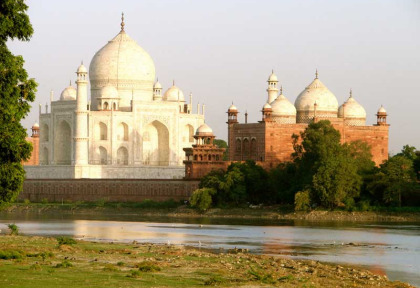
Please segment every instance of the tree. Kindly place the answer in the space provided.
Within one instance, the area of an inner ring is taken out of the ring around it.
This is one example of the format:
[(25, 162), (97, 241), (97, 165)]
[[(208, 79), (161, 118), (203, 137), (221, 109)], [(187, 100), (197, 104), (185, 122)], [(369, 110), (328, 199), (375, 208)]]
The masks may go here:
[(309, 124), (305, 131), (300, 134), (302, 141), (299, 145), (299, 136), (293, 135), (295, 153), (293, 154), (295, 163), (297, 167), (297, 177), (295, 191), (302, 191), (309, 190), (310, 192), (312, 203), (317, 204), (330, 209), (342, 204), (345, 200), (349, 200), (359, 196), (362, 180), (361, 172), (365, 166), (371, 167), (372, 164), (370, 150), (368, 146), (359, 142), (346, 144), (340, 144), (340, 133), (331, 124), (328, 120), (323, 120), (318, 122)]
[(385, 203), (392, 205), (396, 205), (401, 206), (403, 193), (408, 192), (414, 188), (415, 175), (412, 167), (413, 165), (413, 161), (401, 155), (397, 155), (392, 157), (382, 165), (381, 169), (383, 173), (386, 177), (386, 187), (384, 191), (383, 199)]
[(227, 154), (228, 152), (228, 146), (227, 142), (221, 139), (214, 139), (213, 143), (219, 148), (225, 148), (225, 150), (223, 154), (223, 159), (221, 160), (226, 161), (228, 160)]
[(17, 39), (23, 41), (28, 41), (33, 33), (33, 29), (30, 23), (28, 15), (25, 13), (28, 7), (23, 0), (4, 0), (0, 2), (0, 121), (0, 206), (6, 205), (14, 201), (22, 189), (25, 175), (21, 162), (29, 158), (32, 148), (31, 144), (25, 140), (26, 135), (26, 131), (19, 122), (27, 115), (30, 109), (30, 102), (34, 102), (37, 83), (32, 79), (28, 79), (28, 75), (26, 71), (23, 67), (24, 61), (22, 56), (15, 56), (8, 50), (7, 41)]
[(215, 193), (216, 195), (216, 190), (212, 188), (202, 188), (194, 191), (190, 199), (191, 206), (196, 208), (202, 212), (206, 211), (207, 210), (211, 207), (212, 203), (212, 197)]

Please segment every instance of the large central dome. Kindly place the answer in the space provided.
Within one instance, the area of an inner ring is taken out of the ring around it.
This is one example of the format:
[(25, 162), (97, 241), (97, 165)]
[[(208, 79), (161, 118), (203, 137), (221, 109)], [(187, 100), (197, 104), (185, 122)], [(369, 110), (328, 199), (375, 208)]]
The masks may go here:
[(111, 40), (95, 54), (90, 64), (89, 71), (89, 75), (92, 92), (92, 102), (96, 102), (96, 98), (100, 97), (100, 89), (107, 85), (112, 85), (117, 88), (122, 101), (122, 106), (129, 106), (132, 99), (137, 100), (152, 100), (153, 89), (153, 85), (155, 77), (155, 68), (154, 63), (150, 55), (131, 38), (127, 35), (122, 26), (121, 32)]
[[(295, 101), (295, 105), (297, 112), (297, 123), (310, 123), (315, 115), (315, 112), (318, 117), (333, 118), (337, 118), (338, 103), (337, 99), (333, 93), (318, 79), (318, 73), (316, 73), (316, 77), (299, 95)], [(315, 111), (315, 103), (316, 105), (316, 113)]]

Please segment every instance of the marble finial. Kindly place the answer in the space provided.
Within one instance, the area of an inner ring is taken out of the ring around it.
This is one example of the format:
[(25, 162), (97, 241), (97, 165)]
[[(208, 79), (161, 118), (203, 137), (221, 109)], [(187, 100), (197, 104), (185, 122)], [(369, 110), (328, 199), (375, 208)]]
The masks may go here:
[(315, 77), (316, 75), (315, 79), (318, 79), (318, 70), (316, 68), (316, 70)]
[(283, 93), (283, 89), (281, 84), (280, 89), (280, 95), (284, 94)]
[(121, 31), (124, 31), (124, 25), (125, 27), (124, 18), (124, 14), (122, 11), (121, 24)]
[(352, 89), (350, 87), (350, 97), (348, 98), (352, 98)]

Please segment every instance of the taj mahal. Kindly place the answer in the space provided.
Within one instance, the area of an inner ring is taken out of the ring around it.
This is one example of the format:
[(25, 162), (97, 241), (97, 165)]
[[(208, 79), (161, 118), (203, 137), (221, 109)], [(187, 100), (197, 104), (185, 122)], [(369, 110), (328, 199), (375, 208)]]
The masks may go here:
[[(76, 87), (70, 85), (61, 92), (60, 99), (55, 101), (51, 95), (50, 112), (47, 105), (44, 112), (40, 106), (39, 125), (39, 166), (25, 166), (27, 178), (37, 179), (48, 178), (121, 178), (178, 179), (184, 176), (183, 162), (185, 155), (183, 148), (192, 146), (194, 133), (204, 122), (204, 106), (198, 106), (194, 115), (191, 93), (187, 103), (183, 92), (175, 84), (163, 93), (161, 84), (156, 80), (155, 65), (150, 55), (131, 38), (125, 31), (124, 17), (122, 17), (121, 31), (95, 54), (90, 62), (89, 71), (82, 63), (77, 69)], [(90, 81), (90, 102), (88, 94), (88, 81)]]

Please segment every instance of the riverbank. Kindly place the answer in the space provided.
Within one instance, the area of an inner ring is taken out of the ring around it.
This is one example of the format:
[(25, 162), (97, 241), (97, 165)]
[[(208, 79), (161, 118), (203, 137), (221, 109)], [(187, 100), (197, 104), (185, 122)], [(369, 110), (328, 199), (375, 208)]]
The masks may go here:
[(18, 203), (8, 207), (0, 211), (0, 216), (6, 217), (23, 215), (28, 214), (37, 215), (65, 215), (108, 216), (128, 216), (178, 218), (242, 219), (249, 220), (298, 220), (321, 221), (354, 222), (420, 222), (420, 212), (381, 212), (363, 211), (365, 212), (330, 211), (316, 210), (308, 212), (296, 212), (290, 207), (278, 206), (250, 208), (229, 208), (223, 209), (215, 208), (203, 213), (184, 205), (181, 206), (174, 202), (164, 202), (162, 205), (157, 202), (141, 206), (134, 203), (108, 203), (101, 202), (97, 203), (70, 203), (56, 204), (30, 203), (26, 204), (22, 203)]
[(56, 238), (52, 238), (1, 235), (0, 240), (0, 287), (7, 287), (136, 287), (195, 287), (209, 286), (232, 287), (372, 287), (414, 287), (405, 283), (389, 281), (386, 277), (353, 267), (322, 263), (315, 261), (293, 260), (276, 257), (249, 254), (239, 249), (217, 253), (201, 249), (182, 246), (143, 244), (100, 243), (79, 241), (72, 244), (66, 239), (61, 241), (69, 243), (60, 245)]

